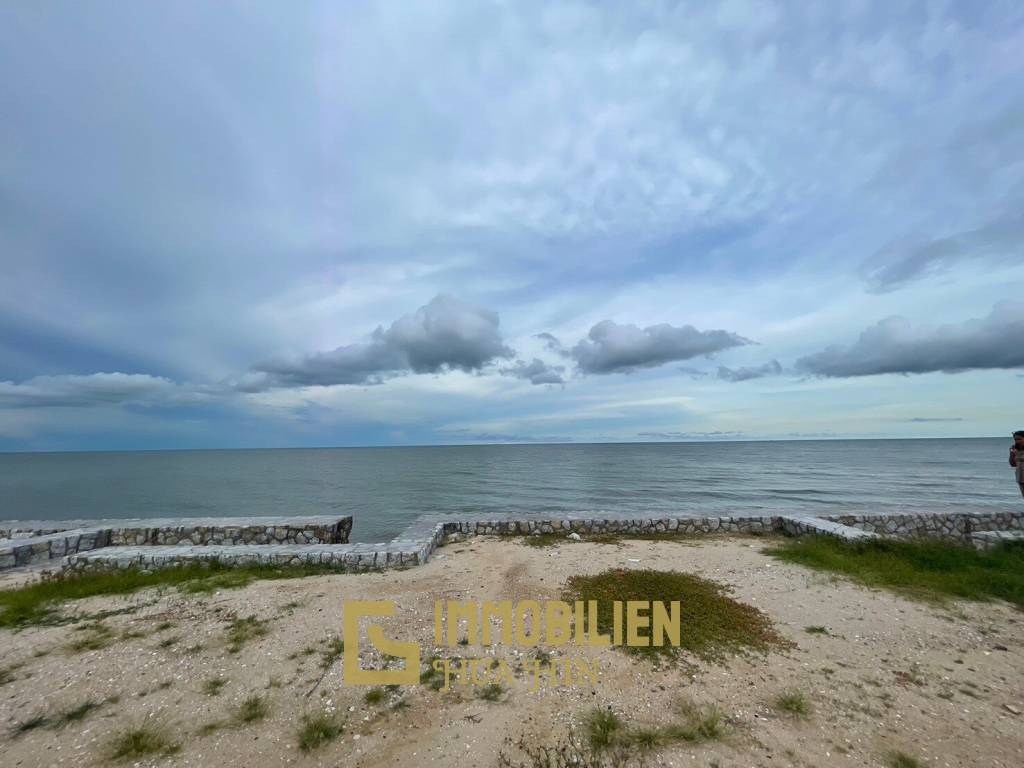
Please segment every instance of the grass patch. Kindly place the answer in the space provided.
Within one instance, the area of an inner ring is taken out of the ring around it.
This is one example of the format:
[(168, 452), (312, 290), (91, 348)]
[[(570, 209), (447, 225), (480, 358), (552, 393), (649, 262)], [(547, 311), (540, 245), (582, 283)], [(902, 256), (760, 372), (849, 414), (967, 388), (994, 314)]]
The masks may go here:
[(688, 574), (671, 571), (613, 569), (594, 576), (576, 576), (569, 579), (562, 596), (566, 600), (598, 600), (598, 628), (603, 633), (611, 634), (613, 623), (613, 601), (679, 601), (681, 622), (680, 646), (616, 646), (625, 652), (653, 659), (660, 656), (671, 657), (684, 650), (706, 661), (721, 660), (726, 654), (752, 651), (765, 652), (773, 648), (785, 648), (791, 645), (776, 632), (768, 616), (755, 608), (738, 602), (729, 597), (725, 586)]
[(477, 697), (490, 702), (497, 702), (502, 698), (505, 689), (498, 683), (493, 682), (479, 688), (477, 695)]
[(421, 672), (420, 679), (420, 683), (428, 686), (435, 691), (439, 690), (444, 687), (445, 677), (444, 671), (433, 668), (433, 662), (439, 659), (435, 656), (431, 656), (426, 661), (425, 667)]
[(609, 748), (620, 739), (625, 729), (625, 725), (621, 718), (609, 709), (596, 708), (589, 712), (584, 719), (584, 727), (588, 743), (593, 750), (601, 751)]
[(115, 638), (111, 629), (100, 621), (74, 628), (84, 633), (67, 644), (67, 650), (74, 653), (99, 650), (111, 645)]
[(180, 750), (180, 745), (173, 743), (165, 733), (151, 725), (145, 725), (130, 729), (117, 736), (112, 740), (108, 752), (109, 757), (113, 760), (128, 759), (136, 759), (157, 754), (170, 755)]
[(777, 696), (774, 702), (774, 708), (778, 711), (799, 718), (806, 718), (812, 713), (813, 707), (808, 698), (802, 693), (798, 691), (786, 691)]
[(898, 751), (891, 751), (885, 757), (885, 765), (889, 768), (927, 768), (927, 764), (905, 753)]
[(19, 723), (13, 728), (13, 736), (19, 736), (23, 734), (39, 728), (48, 727), (51, 723), (51, 719), (44, 715), (35, 715)]
[(168, 649), (172, 647), (177, 644), (180, 639), (179, 636), (170, 636), (163, 639), (156, 646), (163, 649)]
[(382, 703), (386, 696), (385, 690), (381, 688), (375, 688), (368, 691), (364, 696), (364, 701), (367, 705), (376, 706)]
[(829, 635), (829, 631), (826, 627), (818, 625), (813, 625), (805, 627), (805, 632), (809, 634)]
[[(91, 572), (67, 575), (14, 588), (0, 591), (0, 627), (14, 628), (47, 623), (62, 623), (56, 609), (61, 603), (93, 597), (130, 594), (151, 587), (174, 587), (185, 593), (198, 593), (243, 587), (256, 580), (301, 578), (307, 576), (339, 572), (340, 568), (316, 565), (289, 567), (251, 566), (233, 567), (216, 563), (207, 563), (145, 573), (136, 569), (119, 570), (115, 572)], [(120, 612), (135, 611), (131, 607)]]
[(633, 766), (641, 768), (649, 764), (647, 754), (660, 748), (681, 743), (693, 744), (726, 738), (725, 717), (715, 705), (701, 707), (685, 700), (677, 703), (674, 720), (666, 724), (631, 726), (611, 710), (600, 708), (591, 709), (583, 718), (582, 729), (571, 731), (566, 739), (551, 746), (530, 742), (524, 736), (513, 742), (510, 738), (505, 741), (526, 756), (527, 762), (517, 761), (504, 751), (499, 754), (499, 765), (503, 768), (627, 768)]
[(237, 618), (231, 621), (226, 631), (229, 652), (233, 654), (240, 652), (249, 641), (266, 635), (269, 631), (267, 621), (258, 619), (254, 615), (244, 618)]
[(302, 718), (302, 722), (298, 734), (298, 744), (301, 751), (309, 752), (319, 748), (332, 741), (342, 734), (344, 728), (337, 718), (324, 713), (313, 715), (306, 715)]
[(202, 691), (205, 695), (216, 696), (220, 694), (223, 688), (228, 682), (227, 678), (217, 677), (207, 679), (203, 684)]
[(917, 600), (940, 601), (956, 598), (984, 601), (1000, 599), (1024, 609), (1024, 544), (1007, 543), (987, 552), (934, 540), (895, 540), (879, 539), (847, 543), (834, 537), (820, 536), (790, 540), (768, 549), (766, 553), (780, 560), (842, 575), (862, 585), (890, 589)]
[(91, 701), (87, 701), (77, 706), (63, 711), (54, 719), (53, 723), (54, 727), (62, 727), (74, 722), (79, 722), (83, 720), (93, 711), (100, 708), (102, 704)]
[(344, 654), (344, 641), (339, 637), (335, 637), (329, 641), (325, 650), (323, 651), (320, 665), (322, 669), (328, 669)]
[(197, 734), (201, 737), (209, 736), (226, 727), (226, 723), (222, 721), (213, 721), (215, 722), (206, 723), (198, 729)]
[(269, 712), (269, 706), (266, 699), (258, 695), (253, 695), (243, 701), (235, 715), (235, 721), (242, 724), (248, 724), (263, 720)]

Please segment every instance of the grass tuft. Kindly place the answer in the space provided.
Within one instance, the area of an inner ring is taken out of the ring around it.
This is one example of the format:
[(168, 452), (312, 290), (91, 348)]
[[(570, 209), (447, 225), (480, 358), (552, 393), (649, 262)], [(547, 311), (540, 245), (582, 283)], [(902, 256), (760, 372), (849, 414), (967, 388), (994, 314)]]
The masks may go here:
[(228, 682), (227, 678), (217, 677), (213, 677), (208, 679), (203, 683), (202, 692), (207, 695), (212, 696), (216, 696), (220, 694), (223, 688)]
[(254, 616), (233, 619), (226, 631), (228, 644), (228, 651), (233, 654), (239, 653), (250, 640), (265, 636), (268, 632), (267, 621), (258, 619)]
[(114, 634), (109, 627), (101, 622), (96, 622), (74, 628), (84, 633), (66, 645), (67, 650), (74, 653), (98, 650), (108, 647), (115, 639)]
[(486, 701), (493, 702), (499, 701), (502, 697), (505, 691), (502, 685), (496, 682), (492, 682), (480, 687), (477, 693), (478, 697)]
[(44, 715), (37, 714), (17, 724), (14, 728), (13, 735), (18, 736), (36, 729), (50, 726), (51, 722), (50, 718)]
[(927, 768), (926, 763), (919, 760), (900, 751), (891, 751), (885, 757), (887, 768)]
[(625, 652), (653, 659), (659, 656), (672, 657), (684, 650), (706, 661), (720, 660), (727, 654), (749, 651), (766, 652), (774, 648), (785, 648), (791, 645), (776, 632), (768, 616), (756, 608), (740, 603), (728, 596), (726, 587), (693, 575), (671, 571), (614, 569), (592, 576), (574, 576), (568, 581), (562, 598), (570, 602), (577, 600), (598, 601), (598, 627), (601, 632), (611, 634), (613, 625), (613, 601), (680, 601), (681, 634), (679, 646), (616, 646)]
[(86, 701), (79, 705), (70, 709), (62, 711), (53, 722), (54, 726), (59, 728), (74, 722), (78, 722), (83, 720), (92, 712), (103, 705), (92, 701)]
[(799, 718), (804, 718), (809, 716), (813, 711), (813, 706), (807, 697), (802, 693), (798, 691), (786, 691), (777, 696), (774, 702), (774, 706), (777, 711)]
[(302, 719), (302, 723), (298, 733), (298, 742), (300, 750), (304, 752), (309, 752), (321, 747), (337, 738), (343, 731), (343, 727), (336, 717), (324, 713), (312, 715), (305, 715)]
[(339, 637), (335, 637), (330, 640), (322, 654), (320, 665), (322, 669), (328, 669), (344, 654), (344, 641)]
[(584, 720), (584, 726), (589, 746), (596, 751), (600, 751), (610, 748), (620, 737), (625, 729), (625, 724), (619, 716), (609, 709), (595, 708), (588, 713)]
[(269, 706), (266, 699), (258, 695), (253, 695), (243, 701), (235, 715), (235, 721), (242, 724), (247, 724), (263, 720), (269, 714)]
[(848, 542), (832, 537), (822, 536), (790, 540), (767, 550), (767, 554), (784, 561), (839, 574), (866, 586), (890, 589), (913, 599), (936, 602), (957, 598), (981, 601), (1001, 599), (1024, 609), (1024, 544), (1007, 543), (987, 552), (936, 540), (898, 540), (882, 539)]
[(381, 688), (375, 688), (366, 692), (364, 696), (364, 701), (367, 705), (376, 706), (382, 703), (386, 696), (385, 690)]
[(161, 730), (149, 725), (144, 725), (126, 731), (115, 737), (110, 744), (108, 752), (110, 759), (114, 760), (127, 759), (136, 759), (151, 755), (160, 754), (166, 755), (175, 753), (180, 750), (180, 745), (172, 742)]

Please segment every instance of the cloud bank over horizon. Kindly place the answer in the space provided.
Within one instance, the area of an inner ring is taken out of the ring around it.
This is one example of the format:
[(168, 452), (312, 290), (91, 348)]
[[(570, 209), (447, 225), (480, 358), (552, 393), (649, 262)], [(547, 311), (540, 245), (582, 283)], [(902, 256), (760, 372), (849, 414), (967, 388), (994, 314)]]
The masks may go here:
[(399, 10), (375, 4), (313, 2), (285, 11), (273, 3), (147, 5), (130, 12), (57, 0), (40, 7), (7, 3), (0, 13), (0, 411), (0, 450), (537, 441), (985, 435), (1016, 429), (1024, 343), (1024, 9), (1017, 3), (904, 5), (844, 0), (827, 6), (748, 0), (719, 3), (591, 4), (562, 0), (508, 4), (408, 3)]

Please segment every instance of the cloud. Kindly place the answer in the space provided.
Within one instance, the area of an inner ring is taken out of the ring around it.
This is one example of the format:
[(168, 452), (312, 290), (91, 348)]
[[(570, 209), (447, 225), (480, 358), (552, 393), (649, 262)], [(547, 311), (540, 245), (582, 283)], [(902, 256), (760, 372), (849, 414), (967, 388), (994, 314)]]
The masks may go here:
[(565, 370), (564, 366), (552, 366), (537, 358), (533, 358), (532, 362), (517, 361), (513, 367), (500, 369), (501, 374), (509, 375), (528, 380), (534, 385), (547, 384), (564, 384), (564, 379), (562, 374)]
[(1003, 214), (974, 229), (943, 237), (913, 244), (901, 243), (888, 246), (863, 265), (862, 272), (870, 290), (877, 293), (893, 291), (914, 280), (947, 270), (961, 261), (980, 258), (1003, 259), (1007, 263), (1017, 263), (1024, 252), (1024, 213)]
[(618, 324), (611, 320), (603, 320), (591, 328), (586, 339), (581, 340), (570, 351), (581, 372), (589, 374), (629, 373), (638, 369), (656, 367), (668, 362), (686, 360), (702, 355), (709, 356), (722, 350), (752, 343), (737, 334), (722, 330), (701, 331), (688, 324), (678, 327), (662, 324), (641, 328), (633, 324)]
[(535, 338), (545, 341), (545, 348), (563, 357), (569, 357), (570, 353), (564, 347), (559, 339), (550, 333), (542, 332), (534, 335)]
[(182, 404), (204, 401), (212, 391), (178, 384), (166, 378), (144, 374), (129, 374), (113, 372), (75, 375), (38, 376), (19, 383), (8, 381), (0, 382), (0, 407), (11, 408), (56, 407), (85, 407), (133, 404), (149, 406)]
[(820, 352), (802, 358), (795, 364), (798, 369), (811, 374), (827, 377), (853, 377), (888, 373), (917, 374), (935, 372), (955, 373), (970, 370), (1019, 368), (1024, 365), (1024, 302), (1004, 301), (995, 305), (988, 316), (955, 324), (914, 327), (907, 319), (900, 317), (887, 318), (864, 330), (854, 344), (847, 346), (832, 346)]
[(719, 440), (736, 439), (744, 437), (744, 433), (733, 431), (686, 432), (676, 431), (646, 431), (637, 433), (638, 437), (661, 440)]
[(759, 366), (747, 367), (742, 367), (733, 369), (723, 366), (719, 366), (717, 375), (719, 379), (732, 382), (739, 382), (759, 378), (778, 375), (782, 373), (782, 367), (777, 360), (773, 360), (768, 363)]
[(441, 430), (444, 435), (455, 435), (459, 439), (475, 442), (496, 443), (566, 443), (573, 442), (575, 438), (571, 436), (559, 435), (526, 435), (510, 433), (481, 431), (475, 431), (468, 429), (457, 428)]
[(402, 316), (386, 329), (378, 326), (368, 342), (347, 345), (305, 357), (297, 362), (273, 361), (254, 366), (253, 370), (262, 376), (244, 384), (242, 388), (252, 391), (269, 388), (379, 383), (388, 378), (408, 373), (438, 373), (448, 370), (477, 371), (497, 359), (510, 357), (515, 353), (501, 342), (498, 313), (466, 303), (448, 294), (440, 294), (413, 313)]
[(964, 421), (964, 417), (912, 417), (904, 420), (904, 421), (912, 423), (951, 422), (960, 422)]

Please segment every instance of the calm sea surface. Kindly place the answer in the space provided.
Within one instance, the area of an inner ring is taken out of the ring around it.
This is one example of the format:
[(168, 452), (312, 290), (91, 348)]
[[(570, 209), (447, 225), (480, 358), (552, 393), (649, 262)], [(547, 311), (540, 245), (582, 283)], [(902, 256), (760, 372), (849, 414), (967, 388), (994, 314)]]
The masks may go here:
[(619, 511), (642, 513), (770, 513), (781, 509), (824, 512), (967, 509), (1021, 509), (1023, 502), (1006, 460), (1008, 439), (881, 440), (639, 444), (538, 445), (26, 454), (0, 454), (0, 519), (353, 514), (353, 541), (381, 541), (392, 537), (420, 513)]

